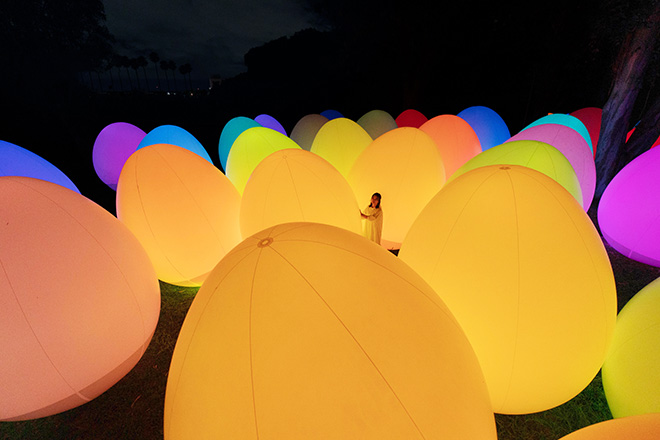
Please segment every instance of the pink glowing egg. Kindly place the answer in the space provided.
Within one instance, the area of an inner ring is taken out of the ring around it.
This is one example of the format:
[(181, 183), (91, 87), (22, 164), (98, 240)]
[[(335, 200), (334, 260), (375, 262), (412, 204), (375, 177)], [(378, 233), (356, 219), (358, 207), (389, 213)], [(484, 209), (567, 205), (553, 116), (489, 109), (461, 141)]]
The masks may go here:
[(3, 327), (0, 336), (0, 420), (7, 421), (40, 418), (61, 412), (86, 403), (104, 392), (129, 372), (142, 356), (152, 337), (160, 312), (160, 290), (154, 269), (142, 246), (129, 230), (111, 214), (81, 195), (53, 183), (25, 177), (0, 177), (0, 244), (0, 321)]
[(320, 129), (329, 119), (319, 114), (309, 114), (300, 119), (293, 128), (291, 133), (290, 138), (298, 144), (304, 150), (310, 151), (312, 144), (317, 133)]
[(551, 145), (561, 152), (568, 160), (571, 164), (575, 172), (580, 183), (583, 200), (582, 205), (587, 212), (594, 198), (596, 182), (596, 171), (592, 152), (585, 140), (578, 132), (566, 126), (557, 124), (543, 124), (528, 128), (512, 137), (506, 142), (521, 140), (534, 140), (544, 142)]
[(593, 152), (594, 158), (597, 151), (597, 147), (599, 139), (599, 135), (601, 127), (602, 113), (602, 109), (594, 107), (587, 107), (570, 113), (570, 115), (576, 117), (584, 124), (588, 131), (592, 142)]
[(106, 185), (115, 190), (123, 165), (131, 154), (136, 151), (138, 146), (146, 135), (144, 131), (130, 123), (118, 122), (106, 126), (98, 135), (94, 143), (93, 152), (93, 162), (94, 168), (98, 176)]
[(422, 125), (420, 129), (429, 135), (435, 142), (442, 158), (444, 164), (447, 177), (450, 177), (455, 171), (472, 158), (482, 152), (480, 141), (476, 133), (468, 123), (460, 117), (452, 115), (441, 115), (433, 118)]
[(658, 188), (660, 180), (660, 149), (654, 148), (643, 153), (628, 164), (614, 177), (605, 190), (598, 206), (598, 220), (601, 231), (607, 242), (619, 252), (631, 259), (647, 264), (660, 267), (660, 192)]
[(428, 118), (420, 112), (416, 110), (412, 109), (405, 110), (394, 119), (398, 127), (411, 127), (418, 128), (426, 122), (428, 121)]

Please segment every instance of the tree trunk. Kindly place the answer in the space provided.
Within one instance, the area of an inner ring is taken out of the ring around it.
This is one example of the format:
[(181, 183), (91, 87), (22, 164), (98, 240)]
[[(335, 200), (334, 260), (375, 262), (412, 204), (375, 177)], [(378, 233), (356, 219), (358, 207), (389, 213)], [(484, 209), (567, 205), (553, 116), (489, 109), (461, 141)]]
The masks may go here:
[[(602, 122), (596, 158), (597, 182), (595, 194), (595, 199), (599, 199), (612, 178), (631, 160), (635, 157), (625, 153), (624, 146), (634, 105), (643, 83), (645, 71), (653, 55), (654, 48), (660, 28), (660, 2), (657, 2), (650, 16), (647, 20), (641, 22), (625, 39), (618, 54), (614, 70), (613, 86), (607, 101), (603, 109)], [(628, 152), (639, 154), (641, 146)], [(643, 119), (653, 119), (653, 115), (649, 114)], [(658, 111), (657, 105), (650, 110)]]

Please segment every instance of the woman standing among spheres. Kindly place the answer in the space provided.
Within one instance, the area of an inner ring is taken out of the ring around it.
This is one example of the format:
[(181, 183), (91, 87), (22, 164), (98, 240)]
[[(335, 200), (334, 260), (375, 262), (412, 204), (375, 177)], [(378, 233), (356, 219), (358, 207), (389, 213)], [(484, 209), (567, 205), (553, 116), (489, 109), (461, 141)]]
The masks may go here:
[(361, 217), (363, 220), (363, 235), (370, 240), (375, 242), (380, 245), (383, 225), (383, 212), (380, 206), (381, 202), (381, 195), (378, 193), (374, 193), (371, 198), (371, 201), (368, 207), (360, 211)]

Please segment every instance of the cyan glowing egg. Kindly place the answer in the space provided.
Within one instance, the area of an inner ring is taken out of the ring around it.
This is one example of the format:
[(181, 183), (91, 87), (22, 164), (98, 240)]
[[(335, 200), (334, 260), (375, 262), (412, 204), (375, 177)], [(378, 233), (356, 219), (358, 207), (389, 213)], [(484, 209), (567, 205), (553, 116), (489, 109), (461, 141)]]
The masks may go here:
[(576, 117), (584, 124), (588, 131), (590, 136), (593, 149), (593, 155), (596, 156), (597, 148), (601, 126), (602, 118), (602, 109), (594, 107), (587, 107), (570, 113), (570, 115)]
[(624, 306), (618, 316), (612, 343), (602, 368), (603, 385), (608, 404), (614, 418), (649, 413), (660, 413), (660, 340), (660, 277), (642, 289)]
[(585, 140), (578, 132), (567, 126), (558, 124), (541, 124), (524, 130), (512, 137), (507, 142), (522, 140), (534, 140), (544, 142), (551, 145), (561, 152), (568, 160), (573, 168), (578, 178), (581, 188), (583, 200), (583, 207), (587, 212), (593, 200), (596, 184), (596, 170), (592, 152)]
[(328, 122), (328, 118), (319, 114), (309, 114), (300, 119), (296, 124), (292, 130), (290, 137), (293, 140), (304, 150), (310, 151), (315, 137), (317, 133), (324, 124)]
[(274, 130), (264, 127), (255, 127), (247, 130), (240, 134), (234, 143), (229, 153), (227, 164), (226, 175), (241, 195), (251, 174), (258, 164), (266, 157), (276, 151), (289, 148), (299, 149), (300, 147), (292, 140), (286, 136)]
[(428, 121), (428, 118), (423, 114), (417, 110), (412, 109), (405, 110), (394, 119), (398, 127), (410, 127), (417, 128), (421, 127), (424, 123)]
[(34, 419), (52, 415), (85, 404), (107, 390), (128, 373), (140, 359), (149, 344), (158, 322), (160, 307), (160, 289), (153, 266), (138, 240), (118, 219), (85, 197), (51, 182), (25, 177), (2, 176), (0, 180), (0, 244), (0, 320), (2, 327), (0, 334), (0, 420), (7, 421)]
[(357, 120), (357, 124), (363, 127), (373, 140), (386, 132), (397, 128), (397, 124), (388, 112), (381, 110), (371, 110)]
[(335, 167), (343, 176), (347, 177), (351, 169), (357, 158), (373, 140), (366, 131), (362, 127), (352, 120), (345, 118), (337, 118), (329, 121), (320, 128), (315, 138), (310, 151), (322, 157)]
[(593, 146), (590, 134), (585, 125), (576, 117), (569, 115), (556, 113), (558, 114), (550, 114), (540, 118), (530, 124), (522, 130), (522, 131), (535, 126), (546, 124), (554, 124), (563, 125), (576, 131), (583, 137), (593, 154)]
[(228, 121), (225, 125), (220, 136), (218, 150), (220, 163), (223, 170), (226, 170), (227, 164), (227, 158), (234, 142), (242, 132), (250, 128), (262, 126), (259, 123), (247, 117), (239, 116)]
[(254, 118), (255, 122), (259, 123), (261, 126), (275, 130), (286, 136), (287, 132), (279, 121), (273, 117), (267, 114), (261, 114)]
[(180, 127), (172, 125), (162, 125), (151, 130), (143, 139), (138, 146), (137, 150), (141, 149), (147, 146), (157, 144), (166, 144), (175, 145), (188, 150), (196, 154), (213, 164), (212, 160), (206, 150), (202, 145), (191, 133)]
[(144, 131), (137, 127), (131, 124), (123, 122), (117, 122), (106, 126), (99, 134), (94, 142), (93, 153), (93, 163), (95, 171), (101, 180), (112, 189), (116, 190), (118, 180), (123, 166), (130, 155), (135, 152), (140, 143), (146, 135)]
[(441, 115), (433, 118), (423, 124), (420, 129), (429, 135), (435, 142), (444, 163), (446, 176), (449, 178), (453, 173), (470, 159), (482, 152), (480, 142), (476, 133), (468, 123), (460, 117), (453, 115)]
[(482, 106), (473, 106), (461, 111), (457, 116), (465, 120), (473, 128), (479, 139), (483, 152), (495, 146), (503, 143), (511, 137), (508, 127), (500, 115), (490, 108)]
[(0, 176), (19, 176), (30, 177), (47, 181), (63, 186), (75, 192), (80, 192), (74, 183), (60, 170), (48, 161), (26, 149), (5, 141), (0, 141)]
[(610, 182), (603, 193), (598, 208), (598, 222), (603, 236), (612, 247), (627, 257), (660, 268), (660, 194), (658, 190), (660, 179), (660, 149), (654, 148), (645, 152), (626, 165)]

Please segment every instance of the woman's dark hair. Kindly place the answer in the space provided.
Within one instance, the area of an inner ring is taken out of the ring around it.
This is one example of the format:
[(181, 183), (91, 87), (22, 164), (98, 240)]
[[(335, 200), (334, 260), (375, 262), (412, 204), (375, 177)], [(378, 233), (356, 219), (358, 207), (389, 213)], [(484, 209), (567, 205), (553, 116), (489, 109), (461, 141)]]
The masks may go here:
[[(381, 199), (381, 194), (376, 192), (372, 195), (372, 199), (374, 196), (377, 197), (378, 201), (378, 203), (376, 207), (374, 208), (378, 209), (380, 207)], [(369, 207), (373, 207), (371, 201)]]

